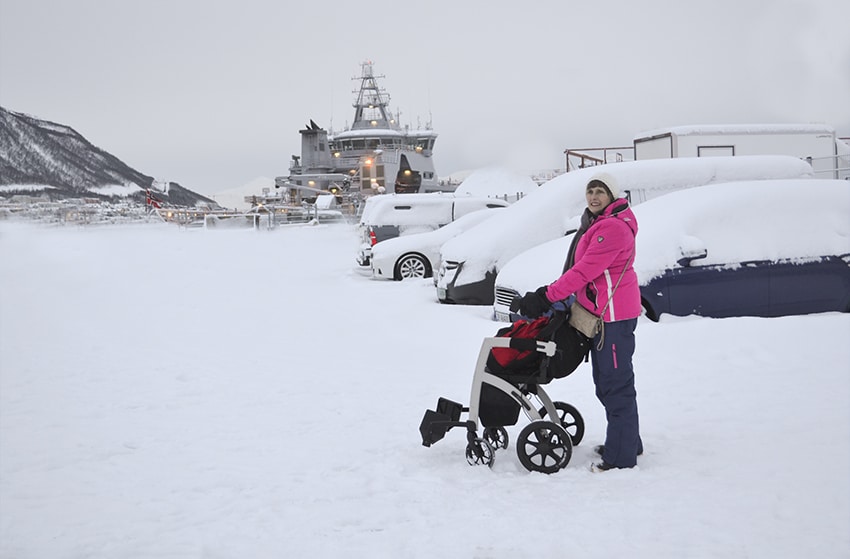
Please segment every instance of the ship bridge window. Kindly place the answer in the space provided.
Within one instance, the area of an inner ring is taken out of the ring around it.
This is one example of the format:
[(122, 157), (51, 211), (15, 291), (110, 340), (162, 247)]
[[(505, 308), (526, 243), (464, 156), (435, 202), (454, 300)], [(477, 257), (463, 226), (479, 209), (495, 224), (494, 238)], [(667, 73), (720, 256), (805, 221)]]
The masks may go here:
[(361, 139), (362, 140), (354, 140), (353, 143), (353, 148), (356, 149), (365, 149), (365, 141)]

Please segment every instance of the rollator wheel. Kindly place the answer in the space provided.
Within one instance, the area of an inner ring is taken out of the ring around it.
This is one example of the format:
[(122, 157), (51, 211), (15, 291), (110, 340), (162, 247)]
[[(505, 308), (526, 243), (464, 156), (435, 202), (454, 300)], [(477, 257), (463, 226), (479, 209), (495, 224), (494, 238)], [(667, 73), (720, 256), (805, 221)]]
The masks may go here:
[(505, 428), (500, 426), (501, 427), (486, 427), (483, 431), (483, 438), (489, 442), (495, 450), (507, 448), (509, 443), (509, 437)]
[(569, 463), (572, 452), (572, 445), (570, 436), (562, 427), (550, 421), (536, 420), (527, 425), (519, 434), (516, 446), (518, 457), (523, 466), (530, 471), (535, 471), (550, 474), (554, 473), (565, 467)]
[[(570, 436), (571, 440), (573, 446), (577, 446), (581, 441), (585, 433), (585, 424), (583, 418), (577, 409), (573, 406), (564, 402), (557, 401), (552, 402), (558, 413), (559, 423)], [(544, 406), (538, 411), (542, 419), (548, 415)]]
[(482, 438), (475, 438), (473, 442), (468, 444), (466, 448), (466, 458), (468, 463), (473, 466), (480, 465), (485, 465), (489, 467), (493, 466), (495, 455), (495, 451), (492, 445), (486, 440)]

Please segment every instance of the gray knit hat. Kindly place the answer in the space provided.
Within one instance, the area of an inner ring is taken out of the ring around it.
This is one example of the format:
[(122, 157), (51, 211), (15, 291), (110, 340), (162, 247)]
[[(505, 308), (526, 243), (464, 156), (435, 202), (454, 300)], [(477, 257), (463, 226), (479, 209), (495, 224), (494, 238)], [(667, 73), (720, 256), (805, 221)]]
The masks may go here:
[[(613, 176), (605, 172), (600, 172), (593, 175), (588, 183), (587, 187), (596, 186), (600, 186), (606, 189), (612, 201), (620, 197), (620, 191), (618, 182)], [(600, 184), (592, 184), (597, 181)]]

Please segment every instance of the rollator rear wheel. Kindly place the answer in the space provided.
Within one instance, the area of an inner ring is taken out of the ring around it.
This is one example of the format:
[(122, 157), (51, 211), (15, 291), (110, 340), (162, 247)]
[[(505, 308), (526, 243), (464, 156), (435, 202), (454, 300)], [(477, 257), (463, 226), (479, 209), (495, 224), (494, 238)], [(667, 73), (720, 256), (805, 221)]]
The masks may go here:
[(486, 440), (482, 438), (475, 438), (473, 442), (468, 444), (466, 448), (466, 458), (468, 463), (473, 466), (480, 465), (485, 465), (492, 468), (495, 457), (495, 451), (492, 445)]
[(486, 427), (483, 431), (483, 438), (489, 442), (495, 450), (507, 448), (509, 443), (509, 437), (505, 428), (500, 426), (501, 427)]
[(530, 471), (535, 471), (548, 474), (554, 473), (565, 467), (569, 463), (572, 452), (572, 445), (570, 436), (562, 427), (550, 421), (536, 420), (527, 425), (519, 434), (516, 445), (518, 457), (523, 466)]
[[(577, 446), (581, 441), (585, 433), (585, 422), (576, 407), (564, 402), (557, 401), (552, 402), (558, 413), (558, 419), (560, 424), (569, 435), (573, 446)], [(547, 414), (545, 407), (541, 407), (539, 411), (541, 418), (545, 418)]]

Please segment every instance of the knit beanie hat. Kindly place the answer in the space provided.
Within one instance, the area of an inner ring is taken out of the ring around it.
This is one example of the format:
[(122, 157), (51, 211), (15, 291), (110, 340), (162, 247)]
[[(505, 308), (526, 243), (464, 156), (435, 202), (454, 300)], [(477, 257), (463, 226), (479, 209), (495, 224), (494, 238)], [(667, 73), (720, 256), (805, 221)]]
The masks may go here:
[(606, 189), (612, 201), (618, 199), (620, 196), (620, 192), (618, 182), (610, 173), (600, 172), (593, 175), (587, 186), (588, 188), (593, 187), (600, 186)]

